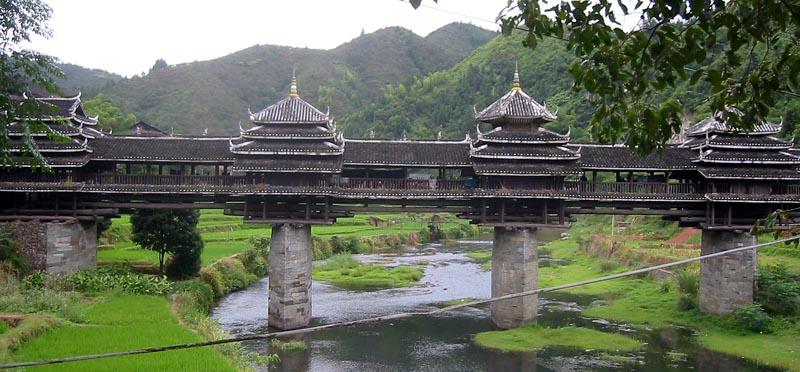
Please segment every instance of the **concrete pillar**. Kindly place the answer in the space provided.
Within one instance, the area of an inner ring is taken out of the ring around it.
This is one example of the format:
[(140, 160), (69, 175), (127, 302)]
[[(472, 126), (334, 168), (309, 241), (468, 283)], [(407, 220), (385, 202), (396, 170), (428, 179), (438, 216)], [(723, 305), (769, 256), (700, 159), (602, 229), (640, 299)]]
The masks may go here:
[(269, 290), (268, 323), (271, 327), (285, 330), (303, 327), (309, 324), (311, 317), (311, 283), (312, 263), (311, 230), (309, 224), (291, 224), (286, 223), (273, 225), (272, 230), (271, 245), (269, 253)]
[[(538, 266), (537, 241), (534, 228), (516, 228), (496, 227), (492, 255), (492, 296), (494, 297), (531, 290), (538, 288)], [(516, 327), (535, 321), (537, 315), (538, 295), (533, 295), (491, 303), (491, 317), (494, 324), (501, 328), (509, 328)]]
[[(729, 313), (753, 301), (754, 294), (756, 267), (756, 258), (755, 251), (748, 251), (725, 255), (701, 261), (700, 282), (698, 297), (700, 312), (714, 314), (724, 314)], [(756, 238), (748, 233), (744, 232), (713, 230), (702, 230), (701, 253), (703, 255), (756, 244)]]
[(82, 222), (73, 221), (63, 223), (53, 222), (47, 223), (46, 236), (47, 248), (46, 269), (48, 273), (70, 273), (85, 269), (94, 269), (96, 265), (97, 231), (97, 225), (95, 221), (86, 221)]

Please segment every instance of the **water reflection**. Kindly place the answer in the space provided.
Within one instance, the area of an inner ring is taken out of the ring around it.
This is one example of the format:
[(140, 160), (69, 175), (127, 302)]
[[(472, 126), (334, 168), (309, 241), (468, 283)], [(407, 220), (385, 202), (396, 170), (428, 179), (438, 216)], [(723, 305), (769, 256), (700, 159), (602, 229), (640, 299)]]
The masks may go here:
[[(282, 361), (270, 366), (271, 371), (461, 371), (481, 370), (494, 371), (516, 371), (677, 370), (759, 370), (758, 366), (740, 359), (697, 348), (692, 331), (679, 328), (648, 331), (634, 330), (625, 324), (583, 317), (580, 311), (598, 298), (590, 296), (555, 292), (540, 297), (539, 323), (552, 327), (574, 325), (631, 335), (647, 344), (641, 351), (621, 355), (623, 360), (610, 361), (599, 352), (561, 348), (550, 348), (534, 353), (501, 353), (477, 347), (471, 340), (476, 333), (492, 330), (488, 307), (459, 309), (444, 316), (422, 317), (324, 331), (306, 335), (307, 350), (298, 352), (279, 352)], [(444, 246), (430, 245), (398, 255), (371, 255), (357, 256), (360, 260), (388, 265), (419, 264), (426, 268), (421, 284), (413, 288), (363, 292), (345, 291), (323, 283), (313, 282), (312, 289), (314, 324), (350, 320), (405, 311), (431, 310), (434, 303), (463, 298), (488, 298), (490, 294), (490, 274), (464, 255), (465, 251), (491, 249), (491, 241), (469, 241)], [(237, 335), (267, 331), (267, 278), (248, 289), (226, 296), (212, 312), (212, 316), (231, 334)], [(247, 342), (245, 348), (263, 354), (273, 353), (265, 342)]]

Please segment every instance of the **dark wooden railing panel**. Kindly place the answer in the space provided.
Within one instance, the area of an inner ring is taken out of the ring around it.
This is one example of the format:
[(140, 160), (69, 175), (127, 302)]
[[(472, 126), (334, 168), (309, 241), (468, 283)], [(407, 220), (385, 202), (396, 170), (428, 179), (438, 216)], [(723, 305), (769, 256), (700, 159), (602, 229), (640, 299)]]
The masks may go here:
[(696, 194), (703, 193), (699, 184), (687, 184), (648, 182), (604, 182), (600, 183), (584, 182), (565, 182), (564, 186), (565, 190), (580, 193), (612, 193), (635, 194)]

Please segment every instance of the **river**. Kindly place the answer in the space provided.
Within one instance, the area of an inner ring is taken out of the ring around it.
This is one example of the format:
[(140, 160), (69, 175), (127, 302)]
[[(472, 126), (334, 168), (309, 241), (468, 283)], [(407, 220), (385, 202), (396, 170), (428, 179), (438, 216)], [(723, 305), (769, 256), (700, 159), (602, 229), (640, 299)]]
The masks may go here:
[[(624, 354), (629, 360), (621, 364), (610, 361), (601, 352), (563, 348), (551, 348), (529, 353), (501, 353), (476, 346), (472, 341), (473, 334), (494, 329), (487, 306), (458, 310), (442, 316), (422, 317), (322, 331), (302, 336), (308, 347), (305, 351), (279, 352), (282, 361), (269, 365), (271, 371), (512, 371), (682, 370), (747, 371), (765, 369), (745, 360), (710, 351), (696, 345), (691, 330), (676, 327), (657, 330), (635, 330), (623, 324), (583, 317), (580, 311), (597, 298), (565, 293), (549, 293), (540, 297), (539, 324), (551, 327), (574, 325), (627, 334), (646, 343), (642, 350)], [(469, 251), (491, 249), (492, 241), (460, 241), (448, 245), (431, 244), (409, 249), (401, 254), (386, 255), (378, 254), (356, 256), (359, 260), (387, 265), (409, 264), (425, 266), (425, 275), (417, 286), (411, 288), (361, 292), (347, 291), (316, 281), (312, 284), (312, 324), (318, 324), (357, 319), (406, 311), (431, 310), (435, 303), (462, 298), (489, 298), (491, 274), (463, 254)], [(267, 331), (267, 304), (268, 282), (266, 278), (246, 289), (224, 297), (212, 311), (211, 315), (231, 335), (241, 335)], [(266, 341), (254, 341), (243, 344), (249, 351), (261, 354), (272, 353)]]

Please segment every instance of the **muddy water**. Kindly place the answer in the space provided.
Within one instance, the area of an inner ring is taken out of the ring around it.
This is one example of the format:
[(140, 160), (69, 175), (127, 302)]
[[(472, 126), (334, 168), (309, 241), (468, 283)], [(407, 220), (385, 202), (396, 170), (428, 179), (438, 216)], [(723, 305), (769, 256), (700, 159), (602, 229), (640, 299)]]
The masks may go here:
[[(624, 324), (583, 317), (580, 311), (597, 298), (561, 293), (550, 293), (541, 297), (539, 323), (551, 327), (574, 325), (627, 334), (647, 343), (642, 350), (621, 355), (628, 357), (628, 362), (610, 362), (600, 352), (562, 348), (551, 348), (532, 353), (501, 353), (477, 347), (472, 341), (473, 334), (493, 329), (487, 307), (467, 308), (443, 316), (419, 317), (391, 322), (329, 330), (302, 336), (308, 347), (306, 351), (279, 354), (281, 361), (270, 366), (268, 370), (303, 371), (468, 371), (472, 370), (511, 371), (681, 370), (738, 371), (760, 370), (757, 366), (741, 359), (727, 356), (697, 347), (691, 331), (679, 328), (645, 331), (632, 329)], [(412, 288), (362, 292), (346, 291), (315, 281), (312, 288), (314, 325), (406, 311), (431, 310), (434, 303), (463, 298), (486, 298), (490, 296), (490, 273), (463, 255), (467, 251), (491, 249), (491, 241), (465, 241), (447, 245), (432, 244), (397, 255), (359, 255), (359, 260), (392, 266), (402, 264), (425, 267), (425, 275), (418, 286)], [(212, 316), (231, 334), (240, 335), (267, 331), (267, 306), (268, 278), (245, 290), (226, 296), (213, 311)], [(249, 342), (244, 346), (251, 351), (262, 354), (272, 353), (266, 342)]]

